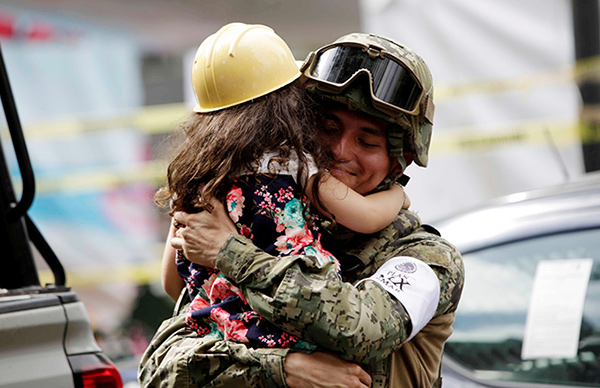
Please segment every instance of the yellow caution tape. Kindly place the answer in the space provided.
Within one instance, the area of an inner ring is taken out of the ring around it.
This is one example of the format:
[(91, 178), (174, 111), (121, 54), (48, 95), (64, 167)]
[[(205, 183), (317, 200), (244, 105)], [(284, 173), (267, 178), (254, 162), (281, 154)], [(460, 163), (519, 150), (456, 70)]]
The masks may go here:
[(521, 122), (514, 125), (493, 130), (484, 130), (474, 127), (460, 128), (444, 132), (434, 132), (430, 150), (432, 155), (443, 152), (459, 152), (467, 150), (479, 150), (486, 151), (493, 147), (503, 146), (526, 143), (535, 144), (553, 144), (560, 147), (580, 142), (577, 123), (567, 122), (530, 121), (532, 122)]
[[(494, 130), (471, 127), (435, 132), (431, 147), (431, 154), (448, 152), (484, 150), (494, 147), (526, 143), (539, 144), (552, 142), (560, 147), (582, 141), (600, 141), (598, 128), (592, 125), (580, 126), (573, 122), (529, 121)], [(172, 132), (190, 113), (190, 109), (182, 103), (145, 107), (133, 112), (110, 118), (94, 119), (73, 119), (27, 125), (25, 131), (27, 138), (49, 137), (79, 134), (92, 131), (120, 128), (132, 128), (148, 134), (164, 134)], [(63, 191), (91, 191), (106, 190), (120, 185), (140, 183), (151, 183), (157, 186), (165, 184), (167, 162), (163, 160), (144, 162), (126, 171), (115, 171), (108, 169), (71, 174), (56, 179), (38, 179), (36, 183), (38, 193), (49, 193)], [(573, 81), (583, 82), (600, 80), (600, 56), (578, 62), (574, 67), (552, 70), (510, 79), (478, 82), (436, 87), (436, 97), (438, 101), (476, 93), (491, 93), (524, 88), (532, 88), (553, 83)], [(160, 277), (160, 260), (154, 260), (149, 262), (120, 265), (116, 267), (102, 266), (100, 271), (87, 266), (83, 271), (67, 271), (67, 285), (76, 288), (90, 287), (113, 282), (129, 282), (139, 284), (146, 284), (158, 281)], [(40, 277), (42, 284), (54, 282), (53, 276), (49, 270), (41, 270)], [(4, 128), (1, 135), (6, 136), (8, 131)]]
[[(45, 178), (36, 178), (36, 193), (44, 195), (63, 192), (67, 192), (71, 194), (76, 193), (105, 191), (121, 186), (135, 184), (150, 184), (156, 187), (162, 186), (166, 184), (166, 174), (168, 162), (161, 160), (145, 162), (133, 167), (126, 171), (107, 168), (100, 170), (88, 171), (77, 173), (71, 173), (49, 179)], [(21, 192), (22, 182), (18, 181), (14, 184), (16, 192)]]
[(150, 183), (157, 187), (166, 184), (166, 177), (167, 161), (150, 161), (125, 171), (106, 169), (95, 171), (67, 174), (61, 177), (49, 179), (36, 179), (36, 192), (43, 193), (66, 191), (70, 192), (91, 191), (102, 191), (124, 185), (128, 184), (145, 183)]
[[(169, 133), (175, 130), (179, 124), (185, 120), (191, 111), (182, 103), (171, 104), (148, 106), (140, 108), (133, 112), (108, 118), (94, 118), (78, 119), (74, 118), (50, 121), (45, 121), (42, 123), (34, 123), (23, 125), (24, 134), (27, 139), (43, 137), (49, 137), (79, 134), (92, 131), (129, 128), (135, 129), (148, 134), (160, 134)], [(3, 136), (8, 136), (8, 130), (5, 126), (2, 130)]]
[[(567, 122), (530, 121), (492, 130), (483, 130), (477, 127), (471, 127), (459, 128), (442, 132), (434, 132), (430, 150), (432, 157), (441, 153), (473, 151), (487, 151), (493, 147), (505, 146), (525, 143), (534, 144), (553, 144), (558, 147), (562, 147), (582, 141), (581, 136), (581, 131), (577, 123)], [(164, 160), (142, 162), (125, 171), (107, 168), (97, 170), (66, 174), (60, 177), (50, 179), (40, 178), (36, 179), (36, 192), (43, 195), (64, 192), (74, 193), (79, 192), (104, 191), (124, 185), (144, 183), (159, 187), (165, 184), (168, 161)], [(20, 183), (16, 183), (16, 190), (20, 193)]]
[(552, 69), (506, 79), (486, 80), (453, 85), (442, 85), (435, 88), (435, 99), (437, 102), (465, 95), (476, 94), (488, 94), (512, 90), (523, 89), (530, 89), (546, 85), (564, 82), (576, 81), (578, 83), (600, 80), (600, 56), (590, 58), (578, 61), (575, 66), (570, 66), (558, 69)]
[(507, 79), (479, 81), (480, 82), (472, 82), (461, 84), (440, 86), (435, 88), (435, 99), (437, 102), (465, 95), (478, 94), (488, 94), (519, 89), (529, 89), (550, 84), (573, 80), (573, 68), (554, 70)]
[[(78, 289), (113, 283), (151, 284), (160, 281), (161, 263), (158, 259), (141, 263), (134, 263), (125, 265), (113, 266), (106, 264), (99, 266), (87, 266), (80, 271), (66, 271), (66, 286)], [(43, 285), (54, 283), (54, 277), (50, 270), (39, 270), (40, 283)], [(161, 253), (164, 246), (161, 246)]]
[[(162, 134), (171, 132), (191, 114), (191, 109), (182, 103), (147, 106), (135, 111), (109, 118), (100, 118), (72, 119), (30, 124), (24, 126), (26, 137), (31, 138), (41, 136), (54, 136), (117, 128), (133, 128), (149, 134)], [(557, 69), (548, 70), (507, 79), (485, 80), (461, 84), (436, 86), (436, 101), (441, 101), (465, 95), (479, 93), (489, 93), (526, 88), (532, 88), (559, 82), (572, 81), (582, 82), (593, 80), (600, 80), (600, 56), (578, 61), (576, 65)], [(4, 127), (3, 134), (8, 133)]]
[[(553, 140), (558, 146), (577, 142), (600, 141), (600, 125), (583, 125), (578, 128), (578, 123), (560, 123), (544, 121), (518, 123), (510, 127), (493, 130), (489, 128), (460, 128), (442, 131), (435, 131), (430, 153), (480, 149), (524, 142), (541, 144)], [(90, 131), (130, 128), (148, 134), (165, 134), (173, 132), (176, 127), (187, 118), (191, 111), (184, 103), (148, 106), (136, 111), (110, 118), (94, 119), (73, 119), (27, 125), (25, 131), (27, 139), (80, 134)], [(165, 184), (167, 161), (160, 160), (140, 163), (126, 171), (107, 169), (70, 174), (58, 178), (48, 179), (38, 179), (36, 185), (39, 193), (105, 190), (121, 185), (136, 183), (151, 183), (157, 186)], [(474, 93), (489, 93), (520, 88), (529, 88), (555, 82), (570, 81), (587, 81), (591, 79), (600, 79), (600, 56), (580, 61), (573, 67), (553, 70), (511, 79), (470, 83), (437, 88), (435, 100), (446, 99)], [(8, 131), (4, 128), (3, 133), (6, 137)]]

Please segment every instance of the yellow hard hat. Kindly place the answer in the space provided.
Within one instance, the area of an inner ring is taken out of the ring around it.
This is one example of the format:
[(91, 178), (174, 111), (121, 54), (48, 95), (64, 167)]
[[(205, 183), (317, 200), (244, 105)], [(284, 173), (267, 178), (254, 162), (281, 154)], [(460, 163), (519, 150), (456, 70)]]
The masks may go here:
[(274, 91), (296, 80), (301, 74), (289, 47), (271, 28), (263, 25), (249, 25), (242, 23), (232, 23), (224, 26), (214, 34), (205, 39), (197, 51), (192, 70), (192, 83), (198, 102), (193, 111), (203, 113), (219, 110), (249, 101)]

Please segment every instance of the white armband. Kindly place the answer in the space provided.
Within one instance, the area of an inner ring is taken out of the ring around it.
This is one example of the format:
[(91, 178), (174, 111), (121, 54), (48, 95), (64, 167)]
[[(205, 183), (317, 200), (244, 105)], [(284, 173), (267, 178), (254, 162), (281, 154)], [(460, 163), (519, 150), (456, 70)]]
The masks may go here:
[(367, 280), (375, 281), (403, 305), (410, 317), (412, 325), (412, 331), (407, 341), (413, 338), (433, 317), (439, 304), (440, 290), (439, 280), (435, 273), (426, 263), (411, 257), (402, 256), (390, 259), (371, 276), (358, 282), (356, 286)]

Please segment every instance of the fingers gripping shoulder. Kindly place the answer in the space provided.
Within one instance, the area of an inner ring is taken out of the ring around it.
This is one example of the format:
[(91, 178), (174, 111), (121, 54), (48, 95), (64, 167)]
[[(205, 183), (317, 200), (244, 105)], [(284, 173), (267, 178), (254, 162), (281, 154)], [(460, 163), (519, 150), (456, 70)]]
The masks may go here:
[(430, 266), (420, 260), (405, 256), (399, 256), (389, 260), (370, 277), (360, 281), (356, 286), (366, 281), (373, 281), (377, 283), (401, 303), (409, 315), (412, 323), (412, 331), (407, 341), (413, 338), (433, 317), (438, 307), (440, 296), (440, 284), (437, 276)]

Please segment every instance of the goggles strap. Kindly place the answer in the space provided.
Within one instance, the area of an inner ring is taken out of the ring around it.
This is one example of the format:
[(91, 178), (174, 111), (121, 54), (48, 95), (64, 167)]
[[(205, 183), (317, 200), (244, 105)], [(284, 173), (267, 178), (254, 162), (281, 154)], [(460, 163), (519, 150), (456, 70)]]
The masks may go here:
[(433, 124), (433, 119), (434, 115), (435, 107), (432, 96), (428, 93), (422, 97), (421, 108), (421, 113), (422, 111), (424, 117), (428, 120), (430, 124)]

